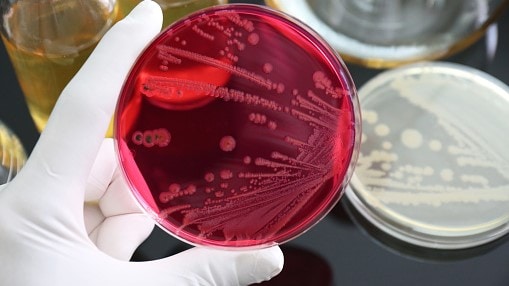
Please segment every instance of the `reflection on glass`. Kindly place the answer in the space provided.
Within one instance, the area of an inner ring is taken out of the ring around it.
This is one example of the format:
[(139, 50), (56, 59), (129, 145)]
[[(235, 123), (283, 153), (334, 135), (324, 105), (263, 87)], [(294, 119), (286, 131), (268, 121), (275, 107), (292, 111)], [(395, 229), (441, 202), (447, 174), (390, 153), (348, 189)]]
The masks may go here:
[(23, 147), (17, 136), (3, 123), (0, 120), (0, 185), (10, 181), (17, 174), (24, 164), (26, 160), (26, 155)]
[(289, 286), (302, 285), (325, 286), (333, 286), (333, 272), (327, 260), (316, 253), (301, 247), (289, 245), (283, 245), (281, 248), (285, 258), (285, 263), (282, 272), (271, 280), (256, 284), (252, 284), (252, 286)]
[(362, 214), (355, 207), (348, 199), (340, 201), (343, 206), (356, 227), (358, 227), (376, 243), (385, 249), (396, 254), (413, 260), (427, 262), (447, 262), (464, 260), (480, 256), (496, 250), (500, 246), (508, 242), (509, 237), (503, 237), (491, 242), (479, 246), (461, 249), (439, 249), (419, 246), (399, 239), (391, 235), (374, 225)]
[(436, 59), (448, 56), (465, 48), (480, 38), (491, 23), (495, 21), (509, 4), (509, 1), (497, 0), (386, 0), (266, 0), (268, 5), (281, 10), (302, 20), (313, 28), (331, 43), (346, 60), (366, 66), (379, 68), (396, 66), (401, 64), (424, 59)]
[(342, 204), (337, 204), (331, 211), (329, 215), (328, 216), (338, 222), (342, 224), (342, 226), (351, 227), (355, 226), (354, 225), (350, 217), (345, 208)]

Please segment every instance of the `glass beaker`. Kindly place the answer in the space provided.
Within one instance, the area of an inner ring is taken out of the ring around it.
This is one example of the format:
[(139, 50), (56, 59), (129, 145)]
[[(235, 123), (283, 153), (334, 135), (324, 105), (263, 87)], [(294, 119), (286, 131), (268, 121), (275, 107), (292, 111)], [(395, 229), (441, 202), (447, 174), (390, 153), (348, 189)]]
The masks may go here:
[[(0, 0), (1, 24), (1, 36), (27, 102), (28, 108), (38, 130), (42, 131), (59, 96), (66, 85), (84, 63), (102, 37), (113, 24), (127, 15), (141, 0), (41, 0), (37, 1), (27, 0)], [(164, 26), (192, 11), (216, 4), (226, 3), (226, 0), (188, 0), (184, 1), (166, 0), (157, 0), (164, 12)], [(111, 127), (106, 135), (111, 137), (112, 131)]]
[(42, 131), (58, 97), (65, 86), (76, 73), (88, 57), (100, 39), (119, 17), (118, 8), (115, 0), (91, 0), (87, 1), (73, 0), (20, 0), (14, 1), (0, 0), (0, 10), (2, 15), (0, 31), (2, 39), (25, 97), (31, 115), (38, 130)]
[(26, 160), (26, 154), (24, 149), (18, 137), (0, 120), (0, 185), (9, 182), (19, 171), (24, 164)]
[(407, 63), (422, 60), (433, 60), (447, 57), (464, 49), (478, 40), (503, 12), (509, 5), (509, 1), (504, 0), (348, 0), (266, 0), (267, 5), (276, 8), (304, 21), (324, 37), (341, 55), (347, 61), (369, 67), (378, 68), (394, 67)]

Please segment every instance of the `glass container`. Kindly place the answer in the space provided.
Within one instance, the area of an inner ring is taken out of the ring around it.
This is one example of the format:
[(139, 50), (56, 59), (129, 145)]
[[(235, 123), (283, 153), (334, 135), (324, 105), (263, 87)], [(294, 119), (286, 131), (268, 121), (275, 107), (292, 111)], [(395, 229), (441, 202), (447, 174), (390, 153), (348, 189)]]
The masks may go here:
[(4, 123), (0, 121), (0, 185), (8, 182), (13, 179), (25, 163), (26, 159), (26, 154), (24, 149), (17, 135), (12, 132)]
[(505, 0), (343, 0), (265, 0), (268, 5), (294, 16), (308, 24), (326, 39), (336, 49), (346, 61), (374, 68), (387, 68), (418, 61), (442, 59), (458, 52), (469, 46), (483, 36), (488, 27), (496, 21), (509, 5), (509, 1)]
[(86, 60), (104, 33), (121, 17), (115, 0), (90, 0), (86, 1), (76, 0), (0, 0), (1, 23), (0, 30), (2, 39), (12, 64), (29, 109), (31, 115), (38, 130), (42, 131), (55, 104), (60, 94), (64, 88)]

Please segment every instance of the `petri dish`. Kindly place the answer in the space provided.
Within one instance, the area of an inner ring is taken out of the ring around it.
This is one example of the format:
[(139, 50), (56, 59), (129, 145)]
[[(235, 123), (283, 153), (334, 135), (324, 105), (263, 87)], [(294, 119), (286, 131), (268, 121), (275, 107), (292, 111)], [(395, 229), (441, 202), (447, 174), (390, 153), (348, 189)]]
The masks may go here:
[[(357, 227), (375, 244), (385, 250), (398, 256), (418, 262), (434, 263), (457, 262), (474, 258), (489, 254), (505, 244), (509, 241), (509, 236), (505, 236), (492, 242), (473, 247), (449, 249), (434, 248), (426, 247), (407, 242), (397, 238), (377, 227), (374, 227), (372, 223), (356, 209), (348, 199), (343, 199), (340, 203), (345, 209), (356, 228)], [(347, 189), (345, 192), (349, 192)]]
[(359, 160), (346, 195), (356, 210), (375, 226), (396, 238), (414, 245), (437, 249), (460, 249), (477, 246), (494, 240), (506, 234), (509, 228), (509, 154), (506, 150), (509, 139), (504, 135), (509, 128), (509, 123), (504, 119), (509, 109), (509, 86), (486, 73), (464, 65), (441, 62), (426, 62), (402, 67), (384, 72), (367, 82), (358, 92), (363, 116), (363, 127)]
[(26, 159), (26, 154), (24, 149), (19, 139), (14, 132), (1, 121), (0, 122), (0, 185), (4, 184), (12, 180), (17, 174), (25, 163)]
[(353, 170), (360, 141), (360, 112), (354, 84), (345, 65), (334, 50), (312, 30), (287, 15), (260, 5), (242, 4), (227, 4), (201, 10), (171, 25), (150, 44), (135, 63), (122, 89), (115, 116), (115, 134), (117, 150), (123, 171), (140, 205), (165, 231), (190, 244), (226, 248), (259, 248), (286, 242), (306, 231), (327, 214), (340, 198)]
[(266, 0), (267, 5), (287, 13), (303, 21), (320, 34), (339, 52), (345, 61), (372, 68), (390, 68), (418, 61), (443, 59), (463, 50), (473, 44), (483, 36), (490, 25), (494, 23), (503, 13), (509, 5), (509, 0), (497, 0), (479, 1), (475, 0), (459, 1), (432, 1), (412, 0), (408, 1), (374, 0)]

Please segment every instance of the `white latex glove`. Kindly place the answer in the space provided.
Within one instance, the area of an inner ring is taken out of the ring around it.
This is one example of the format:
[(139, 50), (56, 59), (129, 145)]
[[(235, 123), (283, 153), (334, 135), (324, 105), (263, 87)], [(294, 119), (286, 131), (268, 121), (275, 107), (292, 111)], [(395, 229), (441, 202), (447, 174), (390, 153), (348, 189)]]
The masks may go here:
[(247, 285), (268, 279), (280, 272), (283, 264), (282, 252), (278, 247), (249, 251), (223, 251), (204, 248), (195, 248), (164, 259), (146, 262), (126, 262), (140, 242), (147, 237), (153, 226), (152, 222), (142, 215), (132, 201), (117, 165), (111, 140), (103, 141), (122, 84), (131, 66), (146, 44), (161, 30), (162, 14), (158, 5), (151, 1), (142, 1), (128, 17), (113, 27), (105, 36), (87, 62), (63, 92), (44, 131), (24, 168), (9, 184), (0, 186), (0, 285), (26, 286), (37, 285), (91, 285), (95, 286), (128, 285), (138, 286), (143, 285)]

